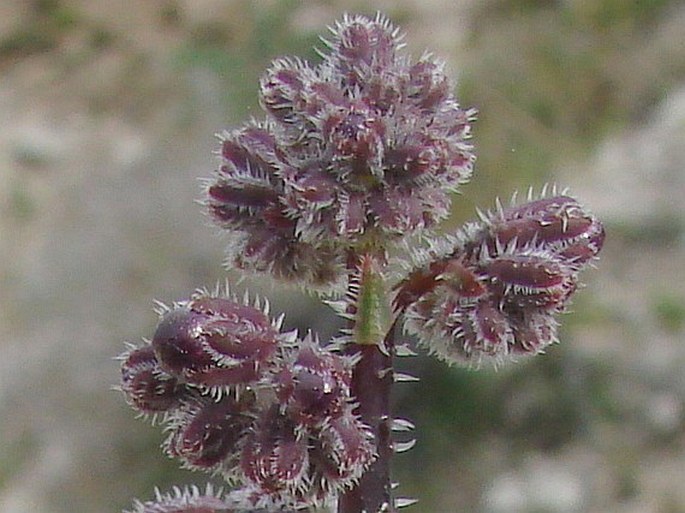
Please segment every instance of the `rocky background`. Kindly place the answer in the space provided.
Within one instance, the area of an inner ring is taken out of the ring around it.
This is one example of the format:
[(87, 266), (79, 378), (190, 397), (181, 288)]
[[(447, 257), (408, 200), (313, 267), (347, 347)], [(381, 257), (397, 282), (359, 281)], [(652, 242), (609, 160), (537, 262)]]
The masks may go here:
[[(126, 340), (136, 341), (154, 331), (153, 298), (169, 302), (224, 279), (221, 240), (200, 213), (198, 179), (214, 168), (215, 133), (259, 113), (255, 95), (258, 76), (273, 57), (293, 54), (316, 59), (311, 47), (342, 12), (386, 13), (408, 33), (409, 51), (417, 57), (427, 48), (449, 61), (463, 104), (481, 110), (474, 137), (479, 156), (474, 179), (457, 199), (450, 229), (512, 192), (551, 183), (567, 186), (607, 224), (608, 236), (602, 260), (585, 278), (588, 286), (577, 295), (573, 313), (565, 317), (561, 343), (540, 357), (495, 371), (449, 369), (422, 356), (401, 364), (422, 377), (421, 383), (398, 387), (396, 412), (418, 424), (418, 447), (396, 459), (401, 493), (422, 499), (411, 511), (507, 513), (685, 513), (685, 174), (685, 5), (677, 0), (452, 0), (356, 1), (142, 0), (0, 0), (0, 511), (8, 513), (114, 513), (173, 484), (204, 483), (206, 476), (179, 470), (158, 451), (161, 430), (136, 419), (112, 385), (118, 382), (117, 356)], [(296, 293), (266, 289), (291, 326), (313, 326), (325, 336), (334, 332), (337, 320), (313, 301)]]

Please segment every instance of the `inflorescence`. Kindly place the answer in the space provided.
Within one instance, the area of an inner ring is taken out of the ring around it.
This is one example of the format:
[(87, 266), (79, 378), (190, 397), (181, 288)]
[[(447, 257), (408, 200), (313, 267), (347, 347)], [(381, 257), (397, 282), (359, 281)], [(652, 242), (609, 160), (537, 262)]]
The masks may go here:
[(442, 65), (428, 54), (413, 64), (402, 52), (401, 37), (385, 18), (369, 19), (359, 16), (347, 17), (332, 30), (334, 39), (325, 42), (329, 50), (317, 67), (298, 59), (278, 59), (260, 80), (260, 100), (267, 118), (221, 135), (221, 166), (206, 184), (206, 207), (212, 220), (232, 234), (228, 264), (242, 269), (267, 272), (276, 277), (326, 288), (341, 284), (350, 254), (381, 250), (403, 236), (433, 227), (450, 213), (451, 193), (470, 178), (475, 158), (468, 140), (475, 111), (460, 109)]
[[(267, 301), (239, 299), (228, 290), (197, 291), (189, 299), (158, 307), (160, 320), (153, 338), (129, 347), (121, 357), (121, 389), (133, 410), (165, 427), (164, 452), (187, 468), (223, 478), (231, 490), (174, 489), (169, 495), (158, 492), (154, 500), (134, 503), (133, 513), (295, 513), (317, 507), (336, 510), (341, 495), (354, 488), (385, 454), (378, 438), (379, 424), (367, 425), (360, 402), (371, 396), (355, 371), (367, 353), (353, 348), (375, 347), (388, 359), (400, 353), (392, 338), (398, 322), (431, 353), (448, 362), (476, 366), (486, 361), (496, 364), (520, 355), (537, 354), (557, 340), (558, 314), (564, 312), (579, 283), (579, 273), (596, 259), (605, 238), (602, 224), (567, 193), (554, 190), (483, 213), (454, 234), (439, 236), (432, 230), (449, 215), (452, 194), (470, 178), (475, 158), (469, 138), (476, 111), (459, 107), (443, 65), (427, 53), (414, 63), (403, 52), (402, 36), (383, 16), (347, 16), (335, 26), (318, 65), (287, 57), (275, 61), (260, 80), (260, 102), (267, 116), (221, 135), (220, 165), (203, 186), (205, 212), (230, 237), (227, 265), (245, 271), (260, 273), (325, 294), (347, 324), (337, 338), (322, 345), (314, 334), (282, 331), (282, 317), (271, 318)], [(412, 424), (399, 418), (393, 425), (404, 429)]]

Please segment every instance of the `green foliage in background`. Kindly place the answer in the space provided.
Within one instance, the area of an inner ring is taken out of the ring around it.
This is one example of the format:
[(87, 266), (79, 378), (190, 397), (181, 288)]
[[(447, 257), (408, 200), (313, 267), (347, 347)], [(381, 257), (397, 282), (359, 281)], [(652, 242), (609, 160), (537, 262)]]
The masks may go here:
[(546, 181), (555, 167), (570, 159), (581, 159), (591, 153), (605, 135), (645, 116), (673, 85), (685, 76), (685, 57), (664, 40), (657, 28), (668, 16), (674, 0), (652, 0), (644, 2), (629, 2), (618, 0), (556, 2), (543, 0), (494, 0), (480, 3), (471, 28), (467, 67), (462, 71), (461, 96), (464, 102), (480, 107), (482, 112), (476, 130), (479, 157), (477, 173), (471, 187), (490, 197), (498, 190)]
[(188, 38), (178, 50), (175, 59), (179, 69), (205, 68), (217, 76), (224, 87), (225, 95), (222, 99), (228, 112), (232, 119), (241, 119), (256, 108), (257, 86), (260, 75), (272, 60), (283, 55), (297, 54), (308, 60), (317, 58), (312, 49), (317, 44), (317, 33), (303, 34), (293, 31), (292, 16), (298, 1), (286, 0), (270, 4), (270, 8), (264, 8), (260, 3), (243, 0), (235, 3), (234, 9), (241, 14), (232, 22), (211, 22), (192, 27)]

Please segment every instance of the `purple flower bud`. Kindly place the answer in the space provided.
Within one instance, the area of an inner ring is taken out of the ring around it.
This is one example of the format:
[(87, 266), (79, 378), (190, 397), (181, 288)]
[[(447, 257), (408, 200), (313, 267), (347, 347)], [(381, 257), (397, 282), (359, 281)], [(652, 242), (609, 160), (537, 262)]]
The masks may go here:
[(333, 288), (337, 285), (341, 277), (341, 271), (344, 267), (343, 254), (331, 246), (323, 245), (315, 246), (294, 236), (288, 236), (266, 228), (254, 229), (243, 241), (236, 241), (236, 245), (233, 249), (232, 262), (235, 267), (242, 270), (268, 273), (277, 279), (290, 282), (304, 282), (314, 287)]
[(147, 344), (141, 347), (133, 349), (122, 355), (121, 373), (121, 388), (125, 395), (128, 403), (135, 409), (144, 414), (154, 414), (167, 411), (177, 406), (180, 400), (188, 393), (187, 388), (174, 377), (164, 372), (161, 368), (151, 345)]
[(216, 181), (207, 185), (207, 206), (215, 221), (223, 227), (230, 229), (240, 229), (259, 225), (265, 221), (260, 216), (266, 209), (278, 210), (278, 195), (276, 171), (272, 164), (275, 157), (275, 138), (266, 128), (253, 124), (223, 137), (221, 153), (224, 163), (218, 171)]
[(453, 240), (451, 249), (446, 249), (441, 256), (432, 252), (432, 261), (422, 262), (396, 288), (395, 307), (398, 312), (405, 312), (405, 328), (419, 337), (419, 341), (439, 357), (451, 362), (477, 364), (485, 360), (499, 362), (508, 355), (535, 354), (557, 340), (555, 314), (565, 311), (570, 298), (577, 288), (579, 271), (598, 254), (603, 242), (604, 230), (600, 222), (569, 196), (554, 196), (507, 208), (483, 216), (482, 223), (468, 223)]
[(431, 111), (448, 100), (450, 92), (450, 85), (441, 66), (437, 63), (427, 59), (423, 59), (410, 67), (408, 75), (409, 77), (407, 96), (410, 99), (415, 101), (420, 108)]
[(227, 395), (218, 401), (205, 397), (196, 397), (187, 401), (169, 416), (167, 430), (169, 434), (163, 445), (164, 451), (171, 457), (180, 459), (187, 468), (209, 471), (222, 470), (230, 477), (238, 461), (241, 440), (245, 437), (251, 424), (255, 397), (244, 393), (239, 400)]
[(310, 458), (315, 480), (321, 482), (322, 488), (326, 491), (339, 491), (354, 485), (376, 458), (376, 450), (372, 434), (368, 427), (359, 420), (352, 412), (348, 410), (342, 415), (330, 420), (321, 430), (319, 436), (315, 439)]
[(481, 272), (488, 277), (488, 287), (495, 301), (511, 303), (522, 307), (529, 306), (561, 309), (568, 296), (575, 290), (577, 278), (571, 267), (562, 263), (556, 256), (541, 252), (523, 252), (515, 255), (502, 255), (484, 263), (480, 268)]
[(246, 438), (240, 461), (240, 465), (246, 479), (261, 490), (263, 494), (272, 495), (301, 492), (307, 488), (306, 475), (309, 463), (307, 441), (306, 437), (298, 435), (297, 426), (292, 420), (280, 413), (278, 405), (274, 406), (265, 412), (252, 433)]
[[(446, 216), (446, 208), (449, 204), (449, 200), (442, 194), (426, 198), (421, 197), (423, 193), (428, 191), (414, 190), (407, 188), (394, 187), (371, 195), (368, 202), (369, 210), (379, 225), (384, 226), (386, 231), (399, 234), (414, 231), (418, 228), (433, 225), (437, 219)], [(435, 210), (426, 209), (426, 205), (430, 201)]]
[(331, 152), (332, 161), (337, 164), (338, 169), (331, 170), (344, 180), (349, 180), (351, 185), (365, 186), (362, 182), (372, 179), (370, 174), (379, 169), (382, 161), (383, 153), (383, 138), (385, 134), (385, 124), (371, 111), (362, 104), (358, 106), (353, 104), (344, 109), (338, 109), (330, 113), (321, 124), (322, 135), (328, 142)]
[(395, 287), (395, 297), (394, 304), (395, 310), (402, 312), (412, 305), (416, 308), (424, 309), (428, 302), (421, 304), (417, 301), (423, 297), (427, 297), (439, 286), (446, 286), (462, 300), (471, 303), (486, 293), (486, 286), (476, 273), (475, 269), (468, 268), (463, 262), (456, 258), (441, 258), (433, 261), (412, 271), (406, 278)]
[(266, 315), (256, 308), (238, 303), (230, 299), (198, 294), (186, 303), (180, 303), (163, 315), (151, 343), (162, 369), (190, 384), (196, 385), (211, 391), (257, 381), (272, 363), (272, 358), (278, 346), (278, 332)]
[(300, 60), (283, 59), (274, 62), (270, 69), (265, 73), (260, 82), (260, 97), (263, 108), (273, 117), (283, 123), (294, 122), (297, 116), (297, 112), (303, 110), (305, 104), (306, 86), (314, 74), (309, 68), (308, 64)]
[[(336, 37), (334, 42), (331, 46), (332, 50), (330, 60), (344, 71), (348, 69), (356, 69), (361, 73), (366, 72), (370, 74), (394, 63), (399, 45), (398, 31), (393, 28), (388, 21), (378, 18), (375, 22), (371, 22), (365, 18), (358, 16), (353, 17), (345, 16), (342, 22), (338, 22), (333, 31)], [(349, 85), (349, 87), (365, 83), (361, 81)], [(369, 79), (365, 75), (363, 79)]]
[(497, 252), (499, 248), (505, 247), (513, 243), (519, 248), (534, 247), (550, 251), (577, 269), (582, 268), (586, 263), (595, 258), (603, 245), (604, 237), (604, 227), (592, 214), (586, 212), (574, 198), (564, 195), (559, 196), (545, 197), (521, 205), (498, 209), (495, 213), (488, 214), (479, 234), (465, 245), (465, 252), (479, 251), (485, 246), (490, 253)]
[(499, 361), (508, 354), (509, 346), (513, 341), (512, 332), (505, 314), (485, 298), (474, 303), (460, 301), (458, 297), (443, 287), (438, 287), (431, 296), (431, 301), (421, 301), (409, 310), (405, 324), (407, 330), (418, 335), (420, 340), (433, 354), (450, 363), (462, 362), (479, 364), (483, 360)]
[(510, 316), (514, 340), (510, 350), (513, 355), (522, 354), (535, 354), (541, 352), (546, 347), (558, 341), (557, 336), (557, 328), (558, 324), (555, 317), (546, 312), (542, 312), (533, 310), (520, 310), (516, 316)]
[(346, 358), (319, 347), (314, 341), (306, 339), (291, 361), (285, 362), (282, 369), (274, 375), (273, 380), (277, 395), (281, 404), (295, 421), (308, 426), (319, 425), (338, 415), (346, 404), (351, 400), (350, 387), (352, 371), (350, 363)]

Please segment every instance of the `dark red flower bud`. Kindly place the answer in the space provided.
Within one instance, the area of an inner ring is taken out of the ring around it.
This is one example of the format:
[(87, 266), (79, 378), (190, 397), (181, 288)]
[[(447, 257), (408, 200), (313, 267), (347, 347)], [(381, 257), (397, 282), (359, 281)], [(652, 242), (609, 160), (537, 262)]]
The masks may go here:
[(265, 272), (280, 280), (294, 282), (304, 282), (317, 289), (334, 289), (339, 283), (344, 267), (343, 254), (331, 245), (325, 245), (315, 246), (307, 242), (267, 229), (258, 229), (251, 232), (244, 241), (237, 243), (232, 259), (233, 265), (239, 269), (250, 271)]
[(514, 340), (513, 344), (510, 349), (513, 355), (522, 354), (536, 354), (542, 351), (549, 345), (558, 341), (557, 334), (557, 329), (558, 323), (555, 317), (545, 312), (541, 312), (533, 310), (519, 310), (516, 315), (510, 316)]
[(409, 79), (407, 95), (408, 98), (417, 102), (417, 106), (426, 110), (433, 110), (447, 99), (450, 92), (450, 85), (440, 64), (430, 60), (423, 59), (410, 67), (409, 72)]
[(372, 433), (368, 427), (364, 424), (348, 409), (344, 414), (330, 420), (321, 430), (319, 434), (314, 440), (310, 458), (315, 482), (319, 481), (326, 492), (339, 491), (354, 485), (374, 460), (376, 456), (376, 449)]
[(484, 245), (491, 254), (514, 243), (517, 248), (536, 247), (553, 253), (577, 269), (582, 268), (587, 262), (596, 257), (601, 249), (604, 238), (604, 229), (601, 223), (592, 215), (586, 212), (574, 198), (566, 195), (545, 197), (520, 205), (499, 209), (495, 212), (484, 215), (485, 225), (479, 235), (465, 246), (466, 253), (480, 251)]
[(217, 180), (206, 185), (208, 212), (218, 224), (229, 229), (240, 229), (262, 225), (264, 221), (261, 216), (265, 209), (277, 207), (278, 203), (278, 193), (276, 173), (273, 163), (275, 159), (275, 138), (266, 128), (253, 124), (243, 129), (223, 136), (221, 153), (224, 161), (217, 174)]
[(368, 202), (370, 213), (376, 220), (379, 226), (383, 226), (386, 231), (399, 234), (414, 231), (421, 227), (432, 226), (440, 219), (444, 218), (446, 214), (446, 206), (450, 201), (439, 201), (445, 197), (436, 197), (429, 198), (432, 203), (433, 210), (426, 209), (426, 202), (420, 193), (426, 191), (413, 191), (408, 188), (392, 187), (371, 195)]
[(295, 212), (299, 209), (308, 210), (313, 213), (331, 205), (336, 200), (338, 195), (343, 190), (333, 176), (316, 163), (312, 162), (308, 166), (300, 168), (287, 168), (283, 175), (289, 192), (286, 197), (289, 201), (288, 206)]
[(257, 309), (226, 298), (198, 294), (186, 303), (180, 303), (163, 315), (152, 341), (152, 346), (163, 369), (188, 383), (213, 391), (219, 391), (228, 387), (256, 382), (272, 363), (272, 358), (278, 346), (278, 332), (266, 315)]
[[(404, 280), (395, 286), (396, 293), (393, 305), (396, 311), (402, 312), (411, 305), (417, 305), (420, 298), (427, 298), (439, 286), (447, 287), (452, 295), (453, 292), (459, 300), (471, 304), (486, 293), (486, 287), (476, 270), (457, 258), (441, 258), (433, 261), (412, 271)], [(425, 310), (425, 304), (417, 307)]]
[(254, 398), (251, 394), (243, 394), (239, 400), (231, 396), (225, 396), (218, 401), (211, 398), (197, 396), (185, 402), (167, 419), (168, 423), (167, 430), (169, 434), (162, 447), (168, 456), (180, 459), (185, 467), (207, 471), (223, 471), (229, 478), (235, 470), (238, 460), (241, 442), (247, 434), (252, 421)]
[[(338, 174), (342, 172), (345, 180), (350, 180), (350, 185), (361, 182), (364, 189), (370, 186), (362, 181), (370, 182), (381, 169), (381, 160), (383, 156), (383, 139), (385, 135), (385, 128), (383, 122), (372, 112), (367, 109), (355, 106), (351, 106), (347, 109), (332, 112), (322, 123), (322, 135), (329, 143), (332, 153), (331, 157), (339, 169), (331, 170)], [(344, 173), (352, 173), (345, 177)], [(381, 178), (377, 175), (375, 179)]]
[(316, 342), (308, 338), (303, 343), (293, 358), (285, 363), (280, 371), (275, 374), (273, 380), (278, 398), (290, 416), (297, 422), (307, 425), (319, 425), (338, 415), (350, 400), (351, 364), (346, 358), (318, 346)]
[(445, 288), (439, 287), (432, 298), (434, 302), (420, 301), (407, 312), (405, 328), (409, 331), (418, 335), (420, 340), (433, 354), (450, 363), (464, 363), (478, 365), (483, 361), (488, 360), (498, 363), (509, 353), (509, 346), (513, 341), (512, 332), (506, 315), (484, 297), (475, 303), (461, 301)]
[(187, 389), (177, 378), (166, 373), (161, 368), (151, 345), (147, 344), (141, 347), (133, 348), (122, 356), (121, 373), (121, 389), (124, 393), (129, 404), (135, 409), (144, 414), (154, 414), (167, 411), (177, 406), (182, 398), (188, 394)]
[(295, 493), (304, 491), (307, 487), (306, 474), (309, 466), (307, 439), (298, 434), (297, 425), (286, 416), (280, 413), (278, 405), (274, 405), (261, 418), (251, 434), (246, 438), (240, 461), (240, 465), (246, 479), (261, 490), (265, 495), (278, 494), (284, 492)]
[(276, 119), (284, 123), (294, 122), (298, 115), (298, 111), (303, 109), (305, 105), (306, 88), (313, 74), (306, 62), (296, 59), (283, 59), (274, 62), (260, 80), (261, 92), (260, 97), (263, 108)]
[(186, 379), (188, 375), (209, 368), (212, 364), (211, 356), (205, 351), (203, 342), (199, 337), (202, 333), (200, 324), (206, 317), (193, 312), (188, 307), (178, 307), (163, 316), (158, 326), (152, 341), (152, 345), (163, 368), (173, 375)]
[(333, 42), (329, 44), (331, 51), (328, 61), (342, 79), (342, 84), (345, 89), (363, 88), (374, 75), (380, 74), (396, 65), (396, 54), (400, 44), (397, 30), (392, 27), (388, 21), (379, 17), (373, 22), (361, 16), (350, 17), (346, 16), (342, 21), (337, 23), (334, 32), (335, 38)]
[(551, 254), (539, 251), (529, 251), (511, 255), (502, 255), (485, 262), (480, 268), (481, 272), (487, 277), (488, 287), (495, 303), (512, 303), (522, 307), (531, 306), (544, 308), (561, 309), (568, 296), (576, 289), (577, 276), (573, 269)]

